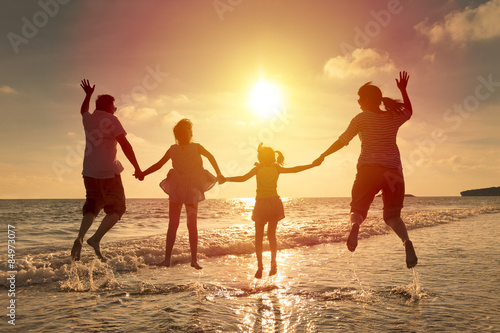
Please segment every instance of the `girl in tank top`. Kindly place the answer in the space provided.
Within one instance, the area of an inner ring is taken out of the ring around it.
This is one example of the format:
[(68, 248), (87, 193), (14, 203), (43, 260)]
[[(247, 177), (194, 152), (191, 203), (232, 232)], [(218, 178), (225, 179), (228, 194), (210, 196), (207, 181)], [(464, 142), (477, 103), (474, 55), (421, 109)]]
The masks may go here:
[(256, 175), (257, 186), (255, 206), (252, 215), (252, 219), (255, 223), (255, 247), (258, 265), (258, 269), (255, 275), (256, 278), (261, 278), (263, 269), (262, 255), (263, 249), (263, 238), (265, 225), (268, 224), (267, 234), (271, 253), (271, 268), (268, 276), (276, 275), (277, 271), (277, 265), (276, 261), (277, 251), (277, 245), (276, 232), (278, 221), (284, 218), (284, 211), (283, 204), (277, 192), (277, 185), (279, 174), (284, 173), (295, 173), (309, 169), (317, 165), (312, 164), (292, 167), (283, 167), (284, 161), (284, 157), (281, 152), (275, 151), (269, 147), (264, 147), (261, 142), (258, 147), (258, 164), (246, 174), (241, 176), (222, 178), (221, 184), (223, 181), (238, 182), (244, 182)]

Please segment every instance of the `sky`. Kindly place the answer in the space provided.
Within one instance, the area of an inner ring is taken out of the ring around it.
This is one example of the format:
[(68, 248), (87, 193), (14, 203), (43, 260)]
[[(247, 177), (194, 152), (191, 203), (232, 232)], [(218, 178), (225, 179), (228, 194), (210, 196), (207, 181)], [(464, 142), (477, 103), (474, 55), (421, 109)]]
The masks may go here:
[[(415, 114), (399, 131), (398, 140), (408, 193), (419, 196), (457, 196), (463, 190), (500, 185), (500, 27), (500, 0), (467, 1), (457, 0), (357, 0), (353, 1), (243, 0), (172, 1), (150, 0), (139, 1), (123, 0), (94, 1), (60, 0), (16, 1), (2, 0), (0, 18), (1, 45), (0, 50), (0, 199), (27, 198), (85, 198), (85, 191), (81, 175), (84, 145), (84, 133), (79, 110), (84, 97), (79, 80), (87, 79), (96, 86), (91, 109), (98, 94), (111, 94), (116, 98), (117, 116), (123, 124), (142, 170), (157, 162), (174, 142), (172, 128), (179, 119), (188, 118), (193, 122), (194, 139), (214, 155), (224, 175), (233, 176), (247, 173), (256, 161), (256, 151), (259, 141), (283, 152), (286, 167), (311, 163), (343, 133), (352, 118), (361, 111), (357, 102), (357, 88), (369, 81), (381, 88), (385, 97), (401, 98), (395, 79), (403, 69), (410, 74), (408, 90)], [(278, 193), (283, 197), (349, 197), (360, 149), (359, 138), (354, 138), (350, 144), (327, 158), (321, 166), (296, 174), (280, 175)], [(127, 198), (162, 198), (166, 196), (158, 185), (171, 167), (171, 162), (139, 183), (133, 176), (133, 168), (120, 150), (119, 158), (125, 168), (122, 177)], [(207, 198), (251, 197), (255, 196), (255, 179), (243, 183), (225, 183), (207, 192)], [(204, 167), (213, 172), (208, 160), (204, 160)]]

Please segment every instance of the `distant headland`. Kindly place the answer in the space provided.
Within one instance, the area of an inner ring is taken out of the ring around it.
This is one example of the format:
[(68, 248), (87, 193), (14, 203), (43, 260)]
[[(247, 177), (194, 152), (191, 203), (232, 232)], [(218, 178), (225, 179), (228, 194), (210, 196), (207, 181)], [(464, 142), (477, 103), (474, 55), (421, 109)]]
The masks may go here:
[(500, 196), (500, 187), (490, 187), (488, 188), (476, 189), (468, 190), (460, 192), (461, 196)]

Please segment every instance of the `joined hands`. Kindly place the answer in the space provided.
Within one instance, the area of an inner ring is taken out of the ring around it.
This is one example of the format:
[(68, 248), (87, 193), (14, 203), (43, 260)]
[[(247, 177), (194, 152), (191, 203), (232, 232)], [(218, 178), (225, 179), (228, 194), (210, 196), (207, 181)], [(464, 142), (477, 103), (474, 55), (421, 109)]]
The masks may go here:
[(140, 181), (143, 181), (145, 177), (144, 173), (140, 170), (136, 170), (134, 174), (132, 175), (136, 176), (134, 177)]
[(221, 185), (225, 183), (226, 181), (226, 177), (223, 176), (223, 175), (219, 175), (215, 178), (217, 178), (217, 181), (219, 185)]

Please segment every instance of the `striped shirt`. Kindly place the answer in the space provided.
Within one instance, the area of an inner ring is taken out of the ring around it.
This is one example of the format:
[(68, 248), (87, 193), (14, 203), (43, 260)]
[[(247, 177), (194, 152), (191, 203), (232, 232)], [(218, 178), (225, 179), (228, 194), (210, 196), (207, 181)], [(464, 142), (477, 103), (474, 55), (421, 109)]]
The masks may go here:
[(401, 112), (379, 111), (381, 112), (365, 111), (358, 114), (352, 119), (346, 131), (339, 137), (339, 141), (346, 145), (359, 133), (361, 144), (361, 152), (358, 161), (357, 167), (367, 164), (376, 164), (387, 168), (402, 169), (400, 154), (396, 142), (396, 138), (399, 127), (409, 119), (412, 114), (411, 110), (404, 108)]

